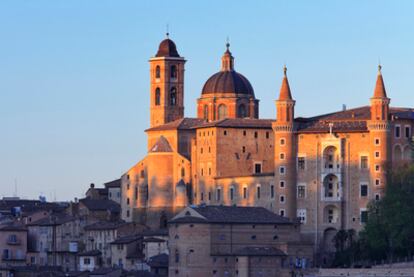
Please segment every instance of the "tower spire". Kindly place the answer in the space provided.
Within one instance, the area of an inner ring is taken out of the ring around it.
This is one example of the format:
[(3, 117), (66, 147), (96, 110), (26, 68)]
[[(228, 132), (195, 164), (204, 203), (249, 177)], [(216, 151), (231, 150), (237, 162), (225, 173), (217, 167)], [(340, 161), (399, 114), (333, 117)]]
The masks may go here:
[(282, 82), (282, 84), (280, 90), (279, 99), (277, 100), (283, 100), (281, 101), (288, 100), (293, 100), (292, 97), (290, 88), (287, 76), (287, 68), (285, 64), (283, 68), (284, 76)]
[(376, 83), (374, 91), (374, 95), (373, 98), (387, 98), (387, 96), (383, 79), (381, 69), (382, 71), (382, 67), (380, 63), (378, 66), (378, 71)]

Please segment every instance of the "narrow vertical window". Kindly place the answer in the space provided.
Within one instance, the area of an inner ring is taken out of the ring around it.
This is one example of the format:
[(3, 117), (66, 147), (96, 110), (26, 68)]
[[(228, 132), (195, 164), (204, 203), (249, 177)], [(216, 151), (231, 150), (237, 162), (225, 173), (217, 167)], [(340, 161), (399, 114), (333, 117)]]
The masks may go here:
[(158, 78), (156, 79), (160, 78), (160, 67), (158, 64), (156, 67), (155, 74), (155, 78)]
[(247, 199), (247, 187), (243, 187), (243, 199)]
[(247, 116), (246, 109), (244, 104), (240, 104), (242, 105), (239, 105), (238, 110), (239, 118), (245, 118)]
[(206, 120), (208, 120), (208, 105), (204, 105), (203, 112), (203, 118)]
[(261, 195), (261, 187), (259, 186), (257, 186), (257, 199), (260, 199)]
[(400, 126), (395, 126), (395, 136), (396, 138), (400, 138), (400, 134), (401, 136), (400, 131), (401, 131), (400, 128), (401, 130)]
[(160, 97), (161, 99), (160, 92), (160, 88), (156, 88), (155, 93), (155, 105), (158, 105), (156, 106), (160, 105)]
[(170, 73), (171, 78), (175, 79), (176, 77), (177, 79), (177, 69), (176, 65), (172, 65), (171, 68), (171, 73), (170, 71), (171, 75)]
[(234, 197), (234, 189), (232, 186), (230, 189), (230, 200), (233, 201)]
[(271, 185), (270, 187), (271, 193), (271, 197), (273, 200), (274, 196), (274, 185)]
[(222, 104), (221, 103), (218, 107), (218, 120), (219, 120), (223, 119), (227, 117), (227, 109), (226, 105)]
[(171, 106), (175, 106), (177, 103), (177, 92), (175, 87), (173, 87), (170, 92), (170, 104)]

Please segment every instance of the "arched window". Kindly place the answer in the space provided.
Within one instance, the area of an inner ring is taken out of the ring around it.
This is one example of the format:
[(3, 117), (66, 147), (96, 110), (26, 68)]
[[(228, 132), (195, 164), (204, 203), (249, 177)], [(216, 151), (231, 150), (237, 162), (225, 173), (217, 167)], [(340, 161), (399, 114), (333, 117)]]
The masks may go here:
[(247, 117), (247, 115), (246, 108), (244, 104), (242, 104), (238, 106), (238, 114), (239, 118), (243, 118)]
[(158, 105), (156, 106), (160, 105), (160, 96), (161, 98), (160, 93), (160, 88), (156, 88), (155, 93), (155, 105)]
[(170, 95), (170, 104), (171, 106), (175, 106), (177, 102), (177, 96), (176, 89), (174, 86), (171, 90)]
[(157, 65), (156, 68), (155, 72), (155, 76), (156, 78), (160, 78), (160, 66)]
[(176, 65), (172, 65), (171, 68), (170, 74), (171, 78), (177, 78), (177, 69)]
[(185, 171), (184, 167), (182, 168), (181, 169), (181, 177), (185, 177)]
[(227, 109), (226, 105), (222, 104), (220, 104), (218, 108), (218, 120), (219, 120), (223, 119), (227, 117)]
[(203, 116), (204, 119), (207, 120), (208, 120), (208, 112), (209, 114), (208, 109), (208, 105), (204, 105)]

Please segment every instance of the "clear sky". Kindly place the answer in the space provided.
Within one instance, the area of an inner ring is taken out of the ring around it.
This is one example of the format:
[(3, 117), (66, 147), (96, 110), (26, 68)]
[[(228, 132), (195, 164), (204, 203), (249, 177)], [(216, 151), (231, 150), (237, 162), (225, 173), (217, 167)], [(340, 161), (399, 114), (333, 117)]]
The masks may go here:
[(149, 58), (155, 54), (159, 43), (165, 37), (166, 23), (170, 26), (171, 38), (176, 42), (179, 53), (187, 59), (185, 81), (185, 113), (187, 117), (195, 116), (195, 104), (204, 83), (210, 75), (219, 70), (221, 56), (225, 49), (225, 37), (229, 36), (236, 69), (249, 79), (260, 101), (260, 118), (275, 118), (274, 103), (281, 83), (283, 63), (287, 63), (289, 79), (293, 95), (297, 102), (296, 115), (307, 116), (339, 110), (344, 103), (349, 108), (368, 104), (374, 88), (379, 58), (382, 64), (385, 83), (392, 105), (414, 107), (413, 89), (414, 47), (414, 1), (148, 1), (82, 0), (60, 1), (32, 1), (2, 0), (0, 4), (0, 197), (14, 195), (16, 181), (18, 196), (36, 198), (42, 193), (50, 200), (67, 200), (82, 196), (91, 182), (98, 185), (117, 178), (146, 154), (146, 136), (144, 131), (149, 125)]

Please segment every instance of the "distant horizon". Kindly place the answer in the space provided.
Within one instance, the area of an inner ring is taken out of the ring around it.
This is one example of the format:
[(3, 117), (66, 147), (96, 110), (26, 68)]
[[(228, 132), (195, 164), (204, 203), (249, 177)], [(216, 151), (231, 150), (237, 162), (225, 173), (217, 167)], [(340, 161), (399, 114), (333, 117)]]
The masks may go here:
[(5, 1), (0, 4), (0, 33), (3, 42), (0, 46), (0, 75), (1, 109), (0, 180), (1, 187), (0, 198), (14, 195), (16, 181), (18, 197), (36, 199), (43, 194), (48, 200), (67, 201), (83, 197), (91, 182), (98, 186), (118, 178), (146, 155), (147, 143), (144, 130), (149, 127), (149, 58), (155, 55), (159, 44), (165, 37), (167, 23), (171, 39), (176, 43), (179, 54), (186, 58), (185, 89), (185, 117), (196, 117), (196, 101), (206, 80), (220, 69), (220, 58), (225, 50), (226, 38), (230, 39), (230, 49), (235, 57), (235, 69), (249, 79), (260, 102), (260, 118), (275, 119), (274, 101), (279, 93), (285, 63), (293, 97), (296, 101), (296, 117), (306, 117), (341, 110), (344, 103), (348, 109), (368, 105), (374, 89), (379, 61), (382, 65), (385, 86), (393, 107), (414, 107), (411, 84), (414, 55), (413, 19), (414, 1), (349, 1), (345, 3), (318, 1), (240, 3), (236, 1), (182, 2), (178, 3), (141, 1), (45, 1)]

